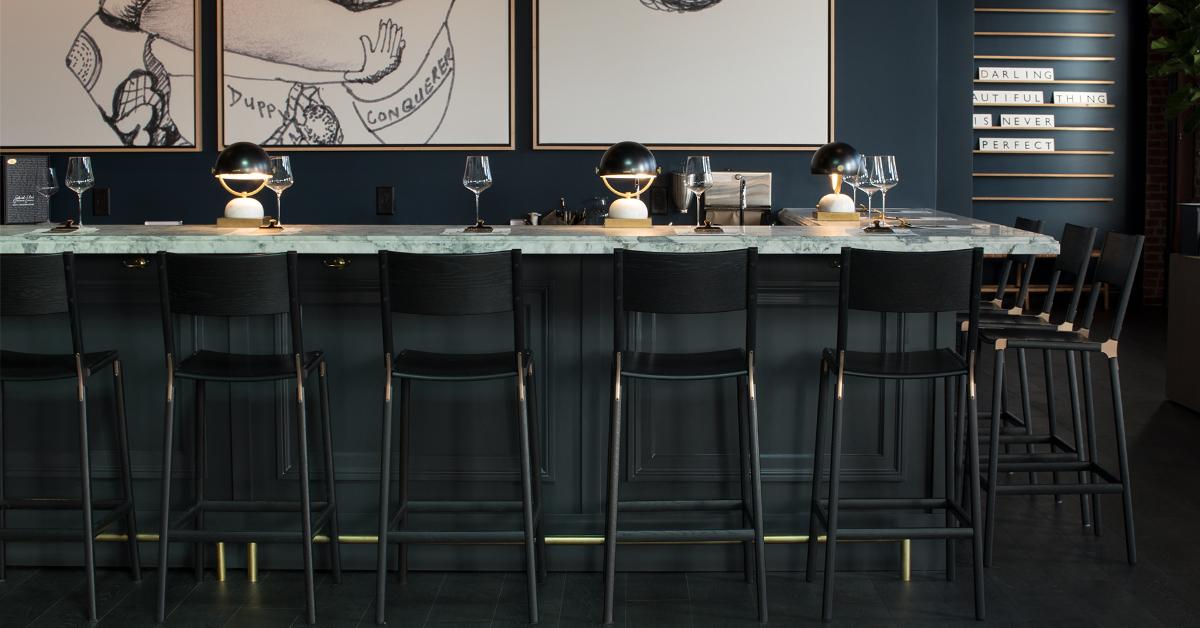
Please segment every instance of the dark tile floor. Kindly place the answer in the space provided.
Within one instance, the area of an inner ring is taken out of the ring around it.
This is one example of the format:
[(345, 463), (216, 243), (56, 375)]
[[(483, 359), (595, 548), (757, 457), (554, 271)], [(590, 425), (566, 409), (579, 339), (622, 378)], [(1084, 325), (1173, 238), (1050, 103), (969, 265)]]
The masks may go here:
[[(1200, 492), (1194, 480), (1200, 476), (1200, 416), (1164, 401), (1165, 318), (1159, 310), (1135, 314), (1120, 348), (1134, 482), (1140, 562), (1135, 568), (1126, 565), (1118, 496), (1104, 497), (1106, 532), (1102, 538), (1081, 534), (1077, 499), (1056, 506), (1050, 498), (1008, 497), (1001, 501), (995, 566), (987, 572), (988, 626), (1200, 627), (1200, 544), (1194, 535), (1200, 516)], [(630, 627), (691, 627), (755, 626), (754, 591), (738, 574), (619, 574), (617, 624)], [(958, 581), (948, 584), (941, 573), (915, 574), (912, 582), (901, 582), (894, 573), (847, 573), (839, 575), (836, 626), (980, 626), (972, 618), (970, 566), (964, 561)], [(389, 626), (504, 626), (525, 624), (526, 614), (523, 574), (415, 573), (405, 588), (393, 583), (388, 599)], [(302, 625), (302, 576), (293, 572), (266, 572), (254, 586), (240, 578), (196, 583), (187, 569), (170, 574), (168, 627), (264, 627)], [(77, 569), (12, 569), (0, 588), (0, 628), (82, 625), (83, 574)], [(602, 589), (599, 574), (555, 574), (541, 587), (541, 612), (543, 626), (597, 625)], [(153, 570), (139, 586), (123, 571), (102, 571), (96, 584), (103, 627), (153, 626), (155, 590)], [(322, 575), (316, 595), (321, 626), (373, 626), (374, 574), (349, 572), (340, 587)], [(794, 573), (773, 573), (768, 578), (772, 626), (819, 625), (821, 587)], [(1107, 381), (1097, 386), (1102, 451), (1112, 452)], [(1041, 360), (1031, 360), (1036, 401)]]

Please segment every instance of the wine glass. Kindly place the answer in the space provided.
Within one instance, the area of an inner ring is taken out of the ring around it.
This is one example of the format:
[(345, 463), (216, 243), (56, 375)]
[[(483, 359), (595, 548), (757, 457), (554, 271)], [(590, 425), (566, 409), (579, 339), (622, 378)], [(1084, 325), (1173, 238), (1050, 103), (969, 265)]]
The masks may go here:
[[(36, 190), (39, 195), (46, 198), (48, 203), (50, 198), (59, 191), (59, 187), (55, 170), (53, 167), (43, 169), (38, 179)], [(47, 221), (49, 221), (49, 214), (47, 214)]]
[(684, 183), (686, 188), (693, 193), (696, 199), (697, 228), (701, 227), (701, 204), (704, 193), (713, 186), (713, 178), (709, 156), (688, 156), (686, 162), (684, 176)]
[[(93, 187), (95, 181), (95, 177), (90, 157), (73, 156), (69, 157), (65, 182), (66, 186), (77, 193), (79, 212), (79, 219), (75, 226), (83, 226), (83, 215), (82, 196), (84, 192)], [(68, 220), (68, 224), (72, 221)]]
[(277, 196), (277, 208), (276, 225), (282, 227), (281, 208), (281, 197), (283, 192), (294, 184), (294, 177), (289, 156), (278, 156), (270, 158), (271, 167), (272, 169), (271, 176), (266, 185), (275, 192)]
[(882, 194), (882, 206), (880, 218), (886, 220), (886, 204), (887, 192), (899, 183), (899, 176), (895, 156), (891, 155), (875, 156), (876, 164), (873, 179)]
[(855, 208), (857, 211), (857, 195), (865, 166), (862, 165), (862, 155), (853, 156), (854, 172), (843, 177), (843, 181), (852, 188), (853, 193), (852, 200)]
[(881, 189), (876, 185), (875, 168), (877, 157), (863, 155), (859, 164), (860, 170), (860, 174), (858, 178), (858, 189), (862, 191), (867, 195), (868, 201), (868, 210), (867, 215), (869, 219), (873, 213), (872, 204), (873, 194)]
[(493, 182), (488, 156), (467, 156), (463, 178), (463, 185), (475, 194), (475, 208), (476, 224), (466, 229), (467, 232), (491, 232), (492, 228), (485, 225), (480, 215), (480, 194), (490, 187)]

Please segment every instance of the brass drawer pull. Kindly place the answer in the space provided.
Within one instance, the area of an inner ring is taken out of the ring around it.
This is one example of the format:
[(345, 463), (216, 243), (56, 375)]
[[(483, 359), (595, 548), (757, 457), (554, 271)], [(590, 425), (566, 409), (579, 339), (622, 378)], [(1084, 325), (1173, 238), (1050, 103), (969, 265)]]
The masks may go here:
[(350, 260), (340, 256), (333, 258), (324, 260), (324, 265), (330, 269), (339, 270), (343, 270), (350, 265)]
[(151, 264), (148, 259), (144, 257), (138, 257), (130, 259), (125, 259), (122, 263), (125, 268), (132, 269), (142, 269), (147, 267)]

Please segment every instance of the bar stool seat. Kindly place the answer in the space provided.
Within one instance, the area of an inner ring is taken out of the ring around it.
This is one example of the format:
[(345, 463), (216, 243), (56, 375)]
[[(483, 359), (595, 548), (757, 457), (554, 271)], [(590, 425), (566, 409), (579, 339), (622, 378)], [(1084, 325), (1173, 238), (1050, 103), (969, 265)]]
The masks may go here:
[[(38, 381), (73, 378), (77, 377), (75, 358), (74, 354), (51, 354), (27, 353), (12, 351), (0, 351), (0, 380), (9, 381)], [(90, 375), (112, 364), (118, 357), (116, 350), (84, 353), (81, 360), (86, 375)]]
[[(423, 380), (458, 381), (468, 381), (494, 379), (517, 376), (516, 363), (513, 352), (505, 352), (470, 354), (445, 353), (404, 350), (394, 355), (392, 373), (393, 377), (400, 377)], [(524, 352), (527, 365), (531, 357), (531, 353)]]
[[(982, 327), (980, 336), (982, 341), (988, 345), (993, 345), (1000, 339), (1006, 340), (1008, 348), (1060, 349), (1069, 350), (1100, 351), (1104, 342), (1089, 338), (1085, 332), (1059, 330), (1054, 328), (1018, 327), (991, 328)], [(1052, 342), (1052, 346), (1045, 345)]]
[(627, 377), (650, 379), (685, 380), (711, 379), (742, 376), (748, 373), (746, 352), (739, 348), (719, 351), (686, 353), (665, 353), (627, 352), (622, 354), (622, 374)]
[[(967, 365), (963, 358), (950, 350), (944, 349), (911, 351), (900, 353), (889, 353), (845, 351), (844, 372), (848, 375), (867, 377), (884, 377), (892, 379), (943, 377), (963, 375), (967, 374)], [(836, 364), (836, 357), (831, 350), (825, 349), (825, 358), (829, 364)]]
[[(291, 379), (296, 378), (296, 366), (294, 356), (285, 354), (239, 354), (202, 350), (196, 352), (179, 362), (175, 376), (182, 378), (229, 382), (238, 381), (246, 382)], [(303, 353), (303, 370), (307, 373), (320, 364), (323, 355), (320, 350)]]

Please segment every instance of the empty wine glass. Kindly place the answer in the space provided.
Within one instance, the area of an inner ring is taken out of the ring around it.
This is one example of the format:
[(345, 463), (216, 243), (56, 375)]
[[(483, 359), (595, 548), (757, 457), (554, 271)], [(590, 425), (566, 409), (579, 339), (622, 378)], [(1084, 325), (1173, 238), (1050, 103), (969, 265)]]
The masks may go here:
[(882, 219), (886, 219), (886, 204), (887, 192), (899, 183), (899, 176), (895, 156), (891, 155), (873, 157), (876, 161), (873, 176), (873, 181), (878, 187), (882, 194), (882, 207), (880, 217)]
[(684, 174), (684, 183), (686, 188), (693, 193), (696, 199), (697, 228), (701, 227), (701, 207), (703, 194), (714, 185), (709, 156), (688, 156), (686, 162)]
[(852, 199), (856, 211), (858, 206), (857, 201), (857, 194), (859, 190), (859, 185), (862, 179), (865, 167), (862, 163), (862, 155), (857, 155), (852, 158), (854, 168), (852, 173), (843, 177), (843, 181), (852, 188), (853, 194)]
[(77, 226), (83, 226), (83, 214), (82, 197), (83, 193), (94, 186), (95, 178), (90, 157), (69, 157), (65, 182), (68, 188), (76, 192), (78, 200), (79, 216)]
[(480, 215), (480, 194), (490, 187), (493, 182), (488, 156), (467, 156), (463, 178), (463, 185), (475, 194), (475, 208), (476, 224), (466, 229), (467, 232), (491, 232), (492, 228), (485, 225)]
[(858, 189), (862, 191), (867, 195), (868, 201), (868, 210), (867, 215), (869, 219), (872, 215), (873, 210), (872, 205), (873, 194), (881, 189), (876, 185), (875, 168), (876, 157), (863, 155), (859, 164), (861, 173), (858, 179)]
[(271, 176), (266, 185), (277, 194), (277, 208), (276, 225), (282, 227), (281, 206), (281, 197), (283, 192), (294, 184), (294, 177), (289, 156), (278, 156), (270, 158), (272, 170)]
[[(47, 203), (59, 190), (59, 187), (55, 170), (54, 168), (50, 167), (43, 170), (38, 178), (36, 190), (39, 195), (47, 199)], [(47, 223), (49, 220), (49, 213), (47, 213)]]

